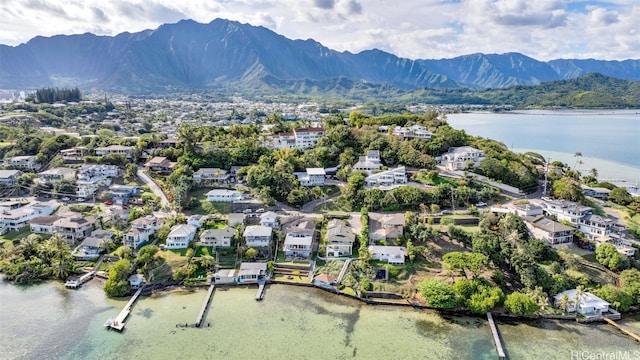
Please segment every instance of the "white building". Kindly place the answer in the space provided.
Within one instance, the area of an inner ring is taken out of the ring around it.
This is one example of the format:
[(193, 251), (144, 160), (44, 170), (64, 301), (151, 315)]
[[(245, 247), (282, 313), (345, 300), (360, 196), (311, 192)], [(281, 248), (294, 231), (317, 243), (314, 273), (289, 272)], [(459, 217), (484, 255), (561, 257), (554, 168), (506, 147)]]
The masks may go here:
[(260, 215), (260, 224), (263, 226), (272, 228), (276, 228), (278, 225), (278, 216), (275, 212), (269, 211)]
[(17, 170), (0, 170), (0, 186), (13, 186), (18, 183), (17, 182), (17, 178), (23, 173), (21, 171)]
[(62, 217), (53, 215), (54, 216), (40, 216), (32, 218), (29, 223), (31, 232), (41, 234), (54, 234), (54, 223)]
[(326, 246), (326, 256), (340, 257), (341, 256), (350, 256), (352, 253), (353, 246), (355, 242), (355, 235), (350, 227), (343, 220), (337, 219), (331, 219), (328, 224), (325, 236)]
[(201, 168), (193, 174), (194, 182), (199, 183), (229, 183), (231, 176), (229, 171), (217, 168)]
[(119, 176), (120, 172), (118, 166), (114, 165), (102, 164), (83, 164), (78, 170), (76, 177), (77, 180), (86, 183), (96, 184), (101, 182), (108, 178), (114, 178)]
[(208, 201), (217, 202), (232, 202), (243, 199), (243, 194), (238, 191), (226, 189), (213, 189), (206, 194)]
[(258, 225), (251, 225), (246, 227), (243, 236), (248, 247), (267, 247), (270, 245), (272, 238), (272, 228), (264, 226)]
[(610, 303), (601, 299), (593, 294), (588, 292), (583, 292), (581, 296), (578, 296), (578, 289), (571, 289), (559, 293), (554, 296), (555, 304), (559, 308), (561, 299), (566, 295), (569, 301), (564, 311), (569, 312), (577, 312), (587, 317), (594, 316), (606, 315), (609, 313), (618, 314), (610, 309), (609, 310)]
[(307, 168), (305, 173), (297, 173), (295, 174), (298, 178), (300, 185), (309, 187), (318, 186), (323, 186), (325, 181), (326, 174), (324, 168)]
[(463, 170), (469, 167), (470, 164), (475, 167), (486, 157), (481, 150), (468, 146), (463, 146), (461, 147), (454, 147), (450, 148), (448, 153), (443, 154), (441, 158), (441, 164), (449, 170)]
[(359, 161), (353, 165), (353, 170), (359, 170), (364, 171), (368, 174), (379, 171), (383, 165), (381, 161), (380, 154), (379, 150), (368, 150), (366, 156), (359, 157)]
[(401, 139), (411, 139), (415, 138), (428, 140), (432, 138), (432, 133), (430, 132), (424, 127), (420, 125), (413, 125), (409, 127), (404, 127), (396, 126), (393, 130), (393, 135), (394, 135)]
[(105, 147), (99, 147), (95, 148), (95, 154), (98, 156), (102, 156), (110, 154), (123, 154), (126, 158), (131, 159), (132, 157), (132, 151), (134, 148), (133, 146), (112, 145)]
[(265, 146), (272, 148), (279, 149), (287, 148), (304, 149), (315, 147), (318, 142), (326, 133), (324, 128), (296, 128), (293, 133), (282, 133), (271, 135), (266, 137)]
[(150, 241), (151, 237), (155, 234), (162, 224), (161, 221), (152, 215), (148, 215), (134, 220), (130, 222), (131, 228), (123, 236), (123, 244), (135, 249)]
[(76, 169), (59, 167), (58, 168), (54, 168), (41, 172), (36, 175), (36, 179), (34, 181), (39, 183), (50, 184), (57, 181), (66, 180), (75, 180)]
[(365, 178), (365, 187), (391, 187), (395, 185), (401, 185), (407, 183), (407, 178), (406, 171), (405, 167), (398, 167), (396, 168), (380, 172), (370, 175)]
[(197, 228), (191, 225), (187, 224), (180, 224), (172, 227), (166, 241), (166, 249), (176, 249), (187, 248), (189, 244), (194, 238), (197, 232)]
[(406, 248), (398, 246), (384, 246), (370, 245), (368, 248), (372, 258), (381, 261), (386, 261), (390, 264), (404, 264), (405, 262)]
[(201, 246), (209, 246), (214, 248), (214, 249), (219, 247), (224, 248), (229, 248), (231, 245), (234, 236), (236, 232), (234, 228), (227, 226), (219, 229), (208, 229), (202, 232), (202, 234), (200, 235), (198, 244)]
[(34, 171), (40, 168), (40, 164), (36, 160), (36, 156), (16, 156), (5, 159), (5, 164), (12, 167), (20, 169), (30, 170)]
[(287, 232), (283, 246), (283, 250), (286, 258), (301, 258), (305, 259), (309, 258), (311, 254), (315, 230), (315, 225), (312, 221), (303, 221), (294, 226), (290, 227)]

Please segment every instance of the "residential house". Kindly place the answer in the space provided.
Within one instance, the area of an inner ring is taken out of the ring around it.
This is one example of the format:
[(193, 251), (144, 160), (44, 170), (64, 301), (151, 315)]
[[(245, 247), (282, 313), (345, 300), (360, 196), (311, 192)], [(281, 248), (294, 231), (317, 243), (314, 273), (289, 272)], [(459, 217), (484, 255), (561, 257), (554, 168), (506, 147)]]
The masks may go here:
[(180, 144), (183, 142), (183, 141), (175, 137), (168, 137), (168, 138), (164, 140), (159, 143), (160, 148), (164, 149), (171, 148), (171, 147), (175, 148)]
[(271, 135), (266, 137), (265, 146), (277, 149), (287, 148), (304, 149), (315, 147), (318, 142), (325, 134), (325, 129), (321, 128), (297, 128), (291, 133), (282, 133)]
[(171, 173), (177, 163), (171, 161), (165, 157), (154, 157), (143, 165), (144, 167), (149, 170), (162, 173)]
[(261, 280), (265, 279), (267, 275), (267, 264), (258, 262), (251, 263), (243, 262), (241, 265), (237, 275), (237, 282), (241, 284), (257, 283)]
[(413, 125), (408, 127), (403, 127), (397, 126), (393, 129), (392, 134), (403, 140), (406, 139), (413, 139), (415, 138), (428, 140), (432, 138), (432, 133), (430, 132), (424, 127), (420, 125)]
[(620, 237), (613, 234), (613, 230), (615, 222), (610, 218), (606, 218), (599, 215), (591, 214), (587, 214), (578, 220), (577, 226), (578, 230), (587, 235), (588, 240), (593, 240), (597, 238), (615, 236)]
[(191, 225), (187, 224), (179, 224), (173, 226), (167, 238), (166, 243), (166, 249), (180, 249), (187, 248), (189, 244), (194, 238), (197, 232), (197, 228)]
[(17, 184), (17, 180), (18, 178), (22, 173), (21, 171), (17, 170), (0, 170), (0, 186), (13, 186)]
[(231, 202), (243, 199), (243, 195), (240, 191), (225, 189), (213, 189), (206, 193), (207, 199), (208, 201), (217, 202)]
[(286, 258), (307, 259), (311, 256), (313, 242), (315, 233), (315, 225), (313, 221), (309, 220), (305, 220), (300, 222), (294, 226), (288, 228), (287, 231), (283, 246), (283, 250)]
[(101, 237), (88, 236), (81, 242), (79, 246), (74, 249), (72, 256), (77, 260), (81, 260), (85, 261), (94, 260), (98, 258), (105, 250), (101, 246), (107, 238)]
[(313, 279), (313, 284), (314, 284), (321, 287), (331, 289), (335, 289), (337, 285), (337, 278), (333, 276), (326, 274), (322, 273), (324, 274), (320, 274)]
[(54, 224), (54, 232), (59, 234), (71, 245), (78, 241), (80, 241), (89, 236), (96, 226), (96, 220), (93, 216), (85, 217), (79, 214), (68, 217), (64, 217), (58, 220)]
[(369, 245), (368, 249), (373, 259), (381, 261), (386, 261), (390, 264), (405, 264), (406, 249), (405, 247), (395, 246), (387, 246)]
[(86, 156), (90, 155), (90, 150), (86, 147), (77, 146), (79, 147), (74, 147), (67, 149), (59, 150), (64, 163), (73, 163), (82, 162)]
[(554, 200), (546, 198), (541, 203), (545, 213), (555, 217), (560, 221), (568, 221), (573, 225), (581, 232), (587, 235), (588, 240), (593, 240), (603, 237), (607, 238), (612, 237), (617, 239), (621, 238), (621, 233), (625, 229), (610, 218), (603, 217), (592, 213), (593, 209), (590, 207), (581, 205), (577, 203), (563, 200)]
[(58, 220), (62, 218), (59, 216), (51, 215), (49, 216), (39, 216), (32, 218), (29, 222), (30, 230), (32, 233), (45, 234), (53, 234), (55, 228), (54, 223)]
[(51, 184), (57, 181), (66, 180), (75, 180), (76, 173), (75, 169), (61, 167), (57, 167), (38, 173), (34, 181), (45, 184)]
[(76, 177), (77, 180), (87, 183), (102, 183), (105, 179), (118, 177), (120, 173), (119, 167), (115, 165), (101, 164), (84, 164), (78, 169)]
[(305, 173), (294, 173), (297, 177), (299, 181), (301, 186), (313, 187), (314, 186), (323, 186), (324, 184), (326, 174), (324, 168), (307, 168)]
[(569, 300), (564, 311), (569, 312), (577, 312), (582, 315), (587, 317), (594, 316), (611, 316), (609, 315), (618, 316), (620, 314), (609, 308), (610, 303), (588, 292), (583, 292), (580, 295), (577, 289), (570, 289), (554, 295), (555, 305), (559, 308), (563, 297)]
[(328, 222), (325, 236), (326, 244), (326, 256), (340, 257), (341, 256), (349, 256), (352, 254), (353, 246), (355, 242), (355, 235), (350, 226), (347, 225), (345, 221), (338, 219), (333, 219)]
[(5, 159), (5, 165), (13, 167), (18, 169), (29, 170), (34, 171), (39, 169), (41, 165), (36, 160), (36, 156), (32, 156), (26, 155), (28, 156), (18, 156), (12, 157)]
[(554, 217), (559, 221), (566, 221), (577, 226), (579, 220), (588, 214), (592, 214), (592, 208), (574, 202), (563, 200), (555, 200), (547, 198), (543, 198), (541, 203), (544, 213)]
[(202, 184), (210, 184), (217, 183), (222, 184), (231, 182), (231, 175), (229, 171), (217, 168), (201, 168), (193, 174), (193, 178), (195, 183)]
[(107, 191), (106, 195), (111, 198), (114, 204), (124, 205), (128, 202), (129, 198), (133, 197), (140, 191), (140, 187), (136, 186), (124, 185), (115, 184), (110, 186)]
[(269, 247), (271, 243), (272, 237), (272, 228), (266, 226), (258, 225), (250, 225), (245, 228), (243, 235), (245, 242), (247, 247)]
[(235, 284), (237, 281), (238, 271), (234, 269), (220, 269), (212, 275), (208, 276), (208, 282), (216, 284)]
[(315, 147), (318, 142), (326, 133), (324, 128), (317, 127), (319, 128), (300, 128), (294, 129), (295, 143), (295, 148), (300, 149), (306, 149)]
[(225, 226), (225, 227), (217, 229), (208, 229), (202, 232), (199, 238), (198, 244), (201, 246), (213, 247), (214, 249), (219, 247), (224, 248), (228, 248), (232, 245), (233, 238), (237, 230), (229, 226)]
[(150, 241), (151, 237), (155, 234), (162, 224), (161, 221), (152, 215), (148, 215), (134, 220), (130, 222), (131, 228), (123, 236), (123, 244), (135, 249)]
[(98, 156), (102, 156), (112, 154), (121, 154), (125, 156), (125, 158), (130, 159), (132, 158), (132, 152), (134, 148), (133, 146), (111, 145), (106, 147), (99, 147), (95, 148), (95, 154)]
[(382, 240), (394, 240), (401, 237), (403, 235), (403, 231), (405, 224), (404, 214), (391, 214), (369, 213), (369, 238), (371, 242)]
[(575, 229), (538, 214), (537, 216), (524, 216), (523, 221), (534, 238), (543, 240), (548, 244), (552, 246), (563, 245), (571, 245), (572, 243)]
[(447, 170), (463, 170), (469, 167), (469, 165), (476, 167), (485, 157), (484, 153), (480, 150), (469, 146), (464, 146), (460, 147), (451, 147), (448, 152), (441, 156), (441, 163)]
[(275, 212), (269, 211), (268, 212), (262, 213), (260, 216), (260, 224), (263, 226), (273, 228), (277, 228), (278, 224), (278, 216)]
[(534, 217), (543, 215), (543, 211), (542, 207), (532, 204), (528, 203), (530, 204), (517, 204), (514, 206), (513, 213), (521, 217), (528, 216), (532, 216)]
[(607, 200), (610, 192), (612, 191), (608, 189), (600, 187), (592, 187), (582, 184), (581, 187), (583, 192), (585, 196), (593, 197), (594, 198), (603, 200)]
[(365, 178), (365, 187), (376, 187), (385, 188), (392, 187), (395, 185), (401, 185), (407, 183), (407, 178), (406, 171), (405, 167), (398, 167), (396, 168), (380, 172), (370, 175)]
[(128, 279), (131, 288), (132, 288), (136, 289), (142, 286), (144, 282), (144, 275), (142, 274), (132, 274)]
[(3, 203), (0, 207), (0, 227), (8, 231), (10, 230), (17, 231), (29, 225), (31, 220), (36, 217), (50, 215), (58, 208), (59, 203), (52, 201), (53, 202), (34, 203), (24, 206), (19, 203)]
[(380, 170), (383, 165), (381, 161), (380, 154), (379, 150), (368, 150), (366, 156), (360, 156), (358, 162), (353, 165), (353, 170), (357, 170), (364, 171), (369, 175)]

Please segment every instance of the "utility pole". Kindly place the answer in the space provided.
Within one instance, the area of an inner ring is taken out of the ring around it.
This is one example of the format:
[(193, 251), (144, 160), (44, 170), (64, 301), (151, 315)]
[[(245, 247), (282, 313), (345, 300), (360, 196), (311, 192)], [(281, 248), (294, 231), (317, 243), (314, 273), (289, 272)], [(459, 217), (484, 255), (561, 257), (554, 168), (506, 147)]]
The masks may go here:
[(543, 191), (542, 196), (546, 196), (547, 188), (548, 169), (548, 165), (551, 158), (547, 158), (547, 160), (545, 163), (545, 175), (543, 187)]

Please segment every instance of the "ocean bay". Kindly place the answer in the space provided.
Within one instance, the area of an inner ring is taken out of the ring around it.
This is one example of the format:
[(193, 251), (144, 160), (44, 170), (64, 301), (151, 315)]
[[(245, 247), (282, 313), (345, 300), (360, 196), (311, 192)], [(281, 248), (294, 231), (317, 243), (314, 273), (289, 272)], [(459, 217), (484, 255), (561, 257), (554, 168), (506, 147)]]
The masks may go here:
[[(311, 359), (338, 358), (363, 358), (447, 359), (460, 358), (493, 359), (497, 356), (487, 323), (484, 318), (443, 316), (431, 311), (383, 306), (370, 306), (315, 289), (278, 285), (269, 286), (263, 302), (254, 301), (255, 288), (216, 289), (203, 329), (179, 328), (177, 324), (192, 323), (205, 296), (205, 290), (166, 292), (143, 298), (136, 304), (123, 333), (104, 330), (103, 323), (107, 318), (116, 314), (125, 303), (127, 299), (109, 299), (103, 293), (100, 281), (94, 280), (78, 290), (68, 290), (56, 281), (25, 287), (4, 283), (0, 284), (0, 321), (4, 325), (0, 331), (0, 345), (7, 359), (59, 358), (63, 359), (180, 358), (186, 357), (198, 359), (225, 357), (235, 359), (260, 357), (266, 359), (306, 358)], [(535, 321), (526, 323), (514, 322), (498, 322), (508, 355), (517, 359), (569, 358), (572, 351), (631, 351), (637, 347), (634, 341), (605, 324), (580, 325), (572, 322)], [(639, 317), (635, 316), (623, 321), (631, 328), (640, 326)]]
[(484, 112), (447, 114), (449, 124), (455, 128), (464, 129), (468, 134), (498, 140), (516, 152), (535, 151), (543, 155), (566, 163), (570, 166), (574, 166), (577, 159), (573, 156), (577, 152), (582, 153), (580, 169), (585, 175), (592, 167), (598, 169), (600, 179), (625, 179), (631, 182), (640, 181), (640, 110), (603, 110), (563, 111), (533, 110), (531, 111), (516, 111), (504, 113), (492, 113)]

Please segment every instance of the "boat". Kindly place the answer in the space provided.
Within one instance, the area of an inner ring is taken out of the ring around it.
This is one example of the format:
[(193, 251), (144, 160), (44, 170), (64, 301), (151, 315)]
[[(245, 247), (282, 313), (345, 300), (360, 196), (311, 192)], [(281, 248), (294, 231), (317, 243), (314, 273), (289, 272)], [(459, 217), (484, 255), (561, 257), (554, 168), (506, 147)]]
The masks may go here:
[(108, 328), (109, 327), (113, 324), (113, 320), (114, 319), (110, 318), (105, 322), (104, 326)]

